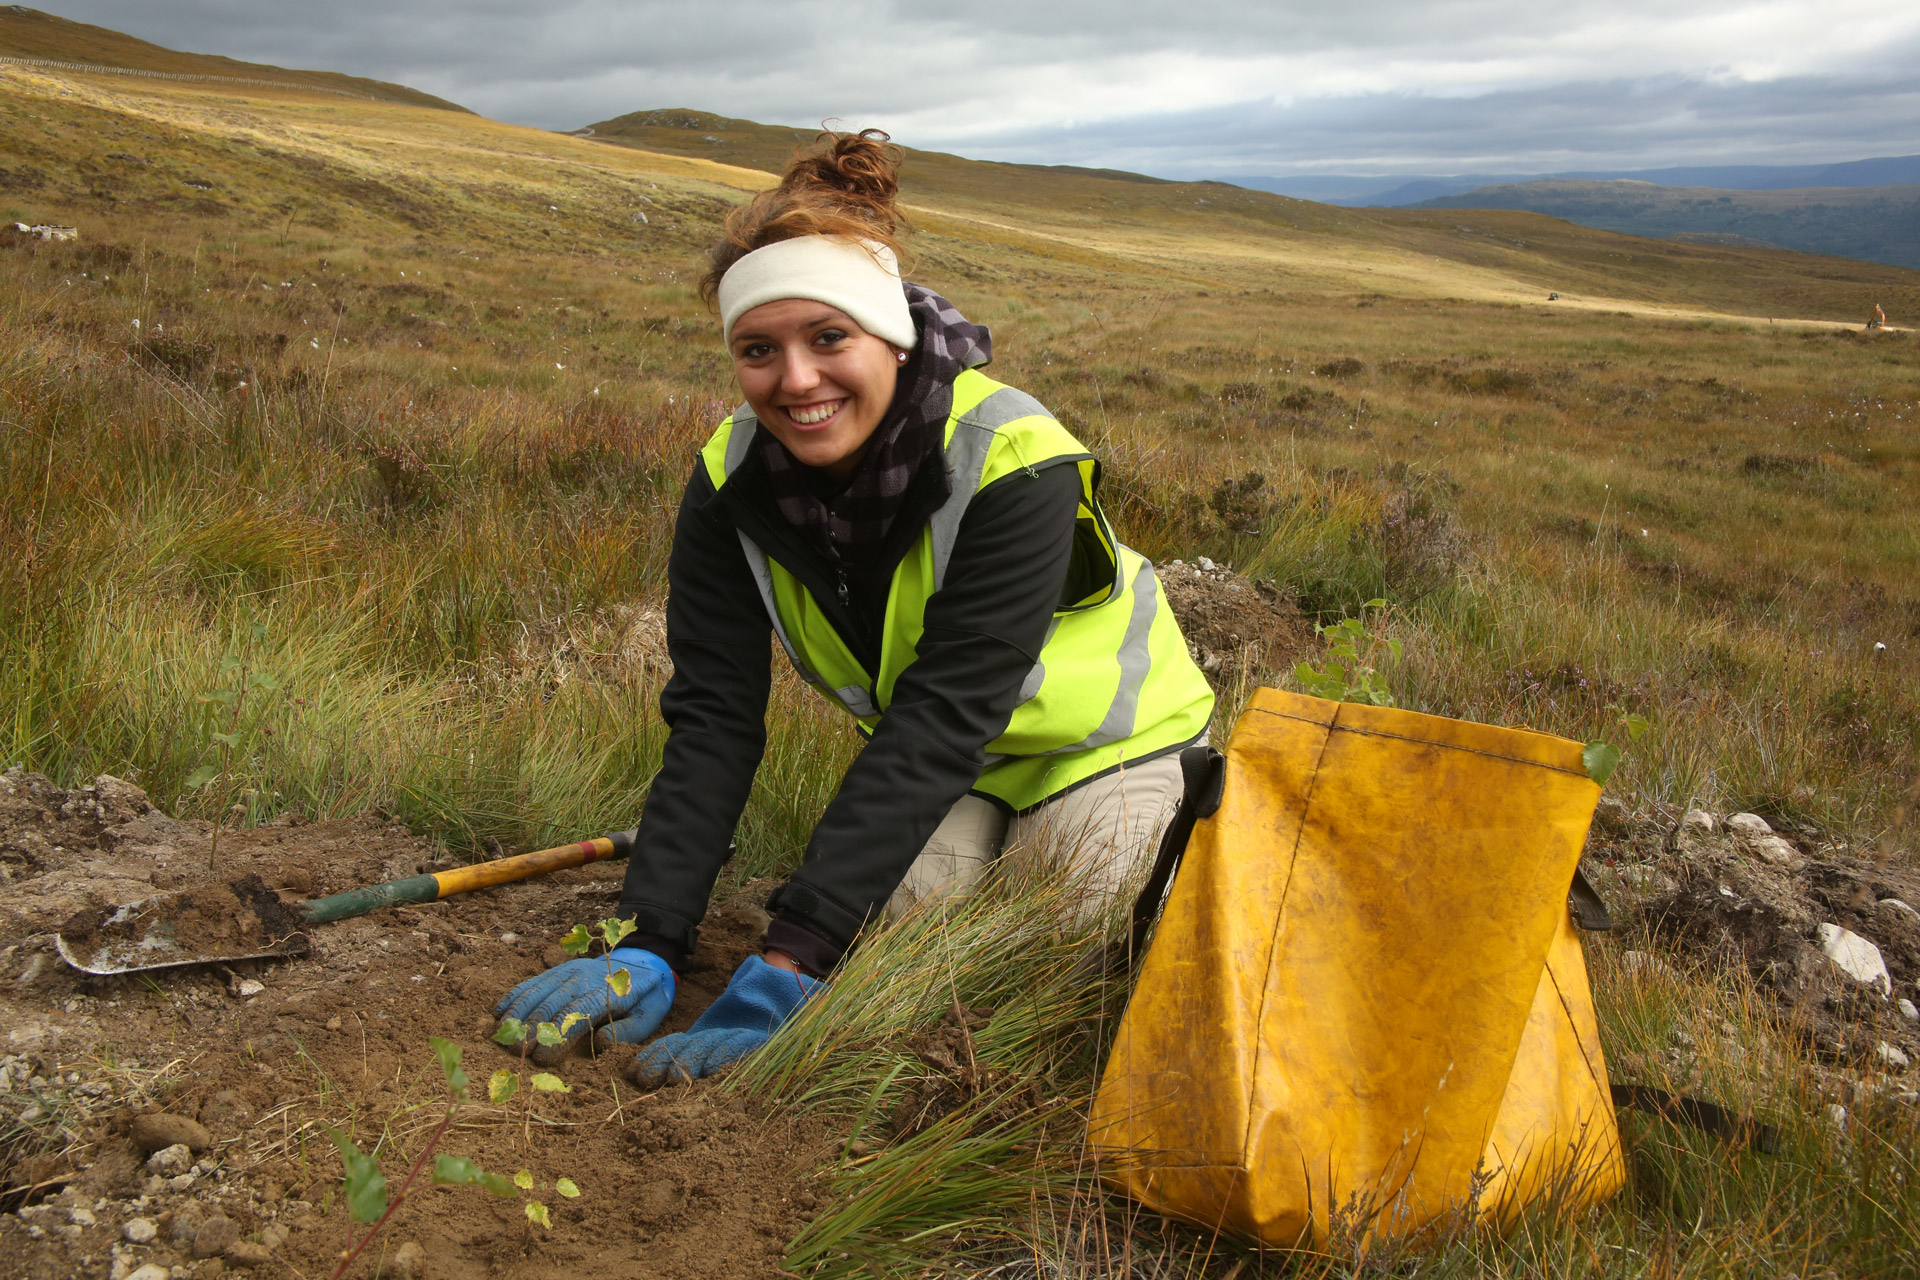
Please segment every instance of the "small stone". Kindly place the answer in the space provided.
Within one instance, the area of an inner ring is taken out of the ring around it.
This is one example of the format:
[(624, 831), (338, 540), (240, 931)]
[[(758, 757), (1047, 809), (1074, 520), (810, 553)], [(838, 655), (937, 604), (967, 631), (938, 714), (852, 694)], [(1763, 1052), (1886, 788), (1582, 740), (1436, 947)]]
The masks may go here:
[(170, 1189), (176, 1192), (185, 1192), (191, 1189), (197, 1180), (197, 1175), (191, 1171), (175, 1176), (167, 1181)]
[(80, 1227), (89, 1227), (97, 1225), (97, 1219), (94, 1213), (86, 1208), (75, 1207), (67, 1210), (67, 1216), (70, 1224)]
[(1798, 851), (1787, 841), (1776, 835), (1767, 835), (1750, 841), (1749, 846), (1756, 856), (1771, 865), (1786, 867), (1794, 865), (1798, 860)]
[(401, 1245), (382, 1272), (382, 1276), (391, 1275), (396, 1280), (418, 1280), (424, 1274), (426, 1261), (425, 1249), (416, 1241), (407, 1241)]
[(235, 994), (241, 998), (253, 998), (265, 992), (267, 988), (264, 983), (254, 979), (242, 979), (235, 984), (233, 989)]
[(1773, 830), (1764, 818), (1752, 813), (1741, 812), (1728, 817), (1725, 824), (1730, 833), (1740, 838), (1755, 839), (1773, 834)]
[(265, 1246), (247, 1241), (238, 1241), (228, 1247), (224, 1255), (226, 1261), (237, 1268), (250, 1269), (269, 1265), (272, 1261), (270, 1252)]
[(1650, 953), (1642, 951), (1627, 951), (1621, 957), (1622, 966), (1630, 972), (1642, 977), (1672, 978), (1676, 976), (1675, 971), (1666, 961)]
[(190, 1246), (206, 1216), (202, 1207), (197, 1204), (188, 1203), (175, 1212), (172, 1220), (170, 1234), (172, 1240), (176, 1243)]
[(157, 1236), (158, 1229), (152, 1220), (140, 1216), (127, 1221), (122, 1228), (125, 1239), (132, 1243), (139, 1244), (151, 1243)]
[(1909, 1057), (1905, 1052), (1888, 1042), (1882, 1041), (1876, 1046), (1876, 1054), (1883, 1064), (1894, 1070), (1904, 1070), (1911, 1065)]
[(1845, 1128), (1848, 1118), (1848, 1109), (1839, 1103), (1828, 1104), (1827, 1112), (1829, 1118), (1834, 1127)]
[(182, 1142), (156, 1150), (146, 1161), (145, 1168), (151, 1173), (162, 1176), (169, 1176), (185, 1172), (192, 1167), (192, 1151)]
[(217, 1213), (205, 1218), (194, 1236), (192, 1250), (196, 1258), (211, 1259), (225, 1253), (239, 1238), (238, 1225), (225, 1215)]
[(1711, 835), (1716, 828), (1716, 822), (1712, 814), (1704, 810), (1696, 808), (1687, 810), (1680, 820), (1678, 829), (1683, 833), (1696, 833), (1704, 835)]
[(156, 1263), (146, 1263), (127, 1274), (126, 1280), (170, 1280), (171, 1272), (166, 1268)]
[(1821, 923), (1816, 930), (1816, 941), (1822, 951), (1840, 971), (1853, 980), (1887, 995), (1891, 995), (1891, 978), (1879, 949), (1874, 943), (1833, 923)]
[(1877, 907), (1885, 909), (1897, 915), (1902, 915), (1916, 922), (1920, 922), (1920, 911), (1898, 897), (1891, 897), (1877, 901)]
[(1910, 1021), (1920, 1022), (1920, 1008), (1911, 1000), (1903, 997), (1898, 999), (1896, 1006), (1901, 1015)]
[(40, 1103), (32, 1103), (18, 1115), (20, 1122), (24, 1124), (34, 1124), (45, 1118), (49, 1113)]
[(509, 944), (519, 941), (519, 936), (517, 933), (509, 931), (500, 935), (500, 942)]
[(196, 1153), (207, 1149), (212, 1144), (212, 1136), (202, 1124), (188, 1117), (165, 1113), (154, 1113), (137, 1117), (131, 1126), (130, 1135), (135, 1145), (143, 1152), (149, 1154), (177, 1144), (183, 1144)]

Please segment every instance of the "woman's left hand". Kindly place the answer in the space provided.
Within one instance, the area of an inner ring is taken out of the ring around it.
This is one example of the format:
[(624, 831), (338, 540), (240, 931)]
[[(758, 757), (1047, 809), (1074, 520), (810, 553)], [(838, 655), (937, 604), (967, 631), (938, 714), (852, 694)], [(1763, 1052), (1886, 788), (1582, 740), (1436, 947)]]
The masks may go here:
[(765, 1044), (777, 1029), (827, 983), (770, 963), (758, 956), (749, 956), (736, 971), (724, 993), (684, 1032), (665, 1036), (642, 1049), (632, 1066), (632, 1077), (642, 1088), (655, 1089), (666, 1083), (704, 1078), (732, 1065)]

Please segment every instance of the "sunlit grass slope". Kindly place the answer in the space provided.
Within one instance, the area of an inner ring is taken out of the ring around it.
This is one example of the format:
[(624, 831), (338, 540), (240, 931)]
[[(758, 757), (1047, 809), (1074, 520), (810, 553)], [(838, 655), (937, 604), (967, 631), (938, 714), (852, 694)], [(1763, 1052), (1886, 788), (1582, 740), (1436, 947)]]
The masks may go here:
[(106, 28), (77, 22), (20, 5), (0, 6), (0, 57), (41, 59), (176, 75), (273, 80), (294, 87), (308, 87), (375, 99), (465, 112), (465, 108), (405, 86), (325, 71), (297, 70), (173, 50)]
[[(231, 725), (199, 697), (234, 680), (229, 656), (278, 675), (237, 724), (246, 814), (388, 810), (466, 850), (549, 842), (630, 823), (659, 758), (660, 607), (672, 516), (698, 444), (735, 398), (713, 321), (693, 294), (701, 248), (785, 151), (692, 157), (516, 128), (453, 112), (304, 93), (0, 67), (0, 219), (77, 225), (77, 243), (0, 239), (0, 754), (73, 783), (103, 770), (134, 778), (170, 807), (207, 816), (221, 800), (182, 787)], [(1405, 654), (1385, 675), (1402, 704), (1440, 713), (1618, 740), (1623, 712), (1651, 719), (1611, 786), (1637, 807), (1744, 807), (1858, 840), (1882, 830), (1920, 743), (1920, 347), (1913, 335), (1767, 322), (1768, 315), (1851, 320), (1866, 288), (1895, 312), (1917, 273), (1789, 255), (1654, 244), (1521, 215), (1361, 214), (1221, 188), (998, 166), (914, 153), (906, 178), (920, 227), (917, 274), (995, 330), (997, 375), (1034, 392), (1097, 451), (1121, 536), (1160, 560), (1204, 554), (1275, 582), (1324, 619), (1382, 597)], [(1107, 1202), (1083, 1164), (1076, 1124), (1112, 1002), (1076, 969), (1097, 940), (1010, 882), (934, 932), (922, 921), (860, 953), (823, 1008), (861, 1008), (870, 1035), (797, 1029), (748, 1084), (870, 1129), (916, 1086), (910, 1047), (880, 1029), (925, 1028), (959, 1003), (1000, 1008), (978, 1044), (992, 1083), (924, 1132), (838, 1163), (834, 1204), (793, 1247), (796, 1269), (1095, 1275), (1355, 1274), (1382, 1259), (1267, 1260)], [(1609, 1051), (1647, 1056), (1675, 1035), (1733, 1037), (1710, 1082), (1719, 1099), (1787, 1124), (1785, 1158), (1736, 1157), (1650, 1120), (1629, 1120), (1634, 1189), (1592, 1219), (1529, 1221), (1515, 1242), (1471, 1237), (1432, 1259), (1387, 1260), (1409, 1275), (1903, 1275), (1914, 1258), (1912, 1134), (1893, 1125), (1832, 1130), (1810, 1068), (1736, 975), (1628, 969), (1607, 941), (1592, 948)], [(845, 721), (783, 676), (733, 877), (791, 866), (857, 744)]]

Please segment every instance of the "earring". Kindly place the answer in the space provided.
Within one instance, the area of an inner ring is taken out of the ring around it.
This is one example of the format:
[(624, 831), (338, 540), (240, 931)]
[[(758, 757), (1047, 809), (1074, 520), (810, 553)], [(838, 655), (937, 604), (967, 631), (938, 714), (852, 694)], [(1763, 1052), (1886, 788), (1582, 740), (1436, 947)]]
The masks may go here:
[(896, 354), (896, 359), (898, 363), (904, 365), (907, 361), (909, 357), (907, 351), (898, 351)]

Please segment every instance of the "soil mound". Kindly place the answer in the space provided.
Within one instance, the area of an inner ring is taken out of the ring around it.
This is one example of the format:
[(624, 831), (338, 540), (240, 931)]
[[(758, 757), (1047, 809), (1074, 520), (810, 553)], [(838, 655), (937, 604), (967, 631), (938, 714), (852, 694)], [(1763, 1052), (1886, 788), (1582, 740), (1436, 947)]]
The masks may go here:
[(1317, 655), (1320, 645), (1310, 622), (1301, 614), (1294, 599), (1268, 583), (1252, 580), (1204, 557), (1193, 565), (1178, 559), (1156, 567), (1161, 586), (1187, 640), (1190, 653), (1216, 690), (1228, 690), (1241, 676), (1254, 681), (1269, 673), (1290, 669), (1295, 662)]
[[(1773, 827), (1755, 815), (1710, 814), (1695, 809), (1666, 829), (1626, 819), (1616, 804), (1604, 801), (1590, 854), (1612, 866), (1615, 883), (1631, 902), (1630, 918), (1650, 934), (1687, 952), (1743, 965), (1785, 1014), (1809, 1027), (1817, 1050), (1830, 1059), (1869, 1065), (1884, 1061), (1883, 1044), (1920, 1059), (1920, 1021), (1908, 1014), (1920, 1000), (1920, 893), (1920, 874), (1903, 865), (1882, 866), (1810, 828)], [(1830, 956), (1822, 944), (1823, 925), (1830, 938), (1835, 926), (1865, 942), (1884, 967), (1883, 980), (1863, 980)]]

